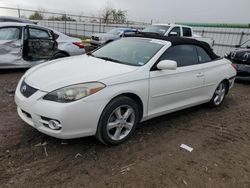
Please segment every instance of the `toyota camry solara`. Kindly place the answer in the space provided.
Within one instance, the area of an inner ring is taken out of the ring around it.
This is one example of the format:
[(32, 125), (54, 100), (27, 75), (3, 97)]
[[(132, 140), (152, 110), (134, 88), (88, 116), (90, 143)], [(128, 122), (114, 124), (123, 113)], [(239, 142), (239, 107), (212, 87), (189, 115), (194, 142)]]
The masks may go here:
[(102, 47), (89, 54), (56, 60), (36, 66), (28, 70), (20, 80), (15, 93), (15, 99), (19, 116), (27, 123), (39, 131), (51, 136), (63, 139), (67, 139), (95, 135), (99, 140), (108, 145), (120, 144), (129, 138), (134, 131), (137, 123), (168, 113), (200, 104), (207, 103), (214, 107), (219, 106), (233, 84), (236, 72), (230, 61), (216, 56), (207, 44), (193, 39), (171, 38), (137, 34), (132, 37), (126, 37)]

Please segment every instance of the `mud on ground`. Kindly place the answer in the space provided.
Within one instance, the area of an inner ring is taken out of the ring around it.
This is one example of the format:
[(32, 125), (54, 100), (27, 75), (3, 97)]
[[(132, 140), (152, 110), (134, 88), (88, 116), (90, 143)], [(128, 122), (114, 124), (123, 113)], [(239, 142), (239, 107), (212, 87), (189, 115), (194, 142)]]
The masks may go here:
[[(16, 107), (14, 103), (12, 92), (24, 71), (1, 71), (0, 77), (0, 187), (84, 187), (88, 188), (97, 187), (139, 187), (209, 187), (213, 188), (220, 187), (231, 188), (242, 187), (250, 188), (250, 84), (236, 83), (233, 89), (229, 94), (221, 107), (212, 109), (204, 105), (154, 119), (141, 124), (128, 142), (116, 147), (106, 147), (93, 137), (68, 140), (61, 140), (50, 137), (38, 132), (20, 120), (16, 112)], [(191, 153), (180, 148), (180, 144), (186, 144), (194, 148)]]

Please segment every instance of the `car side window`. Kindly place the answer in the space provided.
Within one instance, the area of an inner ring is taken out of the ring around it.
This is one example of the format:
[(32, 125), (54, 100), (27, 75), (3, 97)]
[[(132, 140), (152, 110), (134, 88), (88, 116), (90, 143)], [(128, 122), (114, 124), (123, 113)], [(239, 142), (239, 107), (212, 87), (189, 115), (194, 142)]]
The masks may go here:
[(177, 46), (173, 46), (166, 50), (162, 56), (161, 56), (160, 60), (173, 60), (177, 62), (177, 67), (181, 67), (186, 66), (195, 65), (199, 63), (197, 53), (196, 46), (192, 45), (175, 45)]
[(18, 27), (3, 27), (5, 28), (0, 28), (0, 40), (16, 40), (21, 39), (21, 29)]
[(192, 35), (191, 28), (183, 27), (183, 36), (187, 37), (191, 37)]
[(196, 46), (198, 55), (199, 62), (201, 63), (210, 62), (212, 59), (211, 58), (204, 49), (198, 46)]
[(49, 33), (48, 32), (48, 31), (40, 29), (34, 28), (29, 28), (30, 38), (39, 38), (50, 39), (51, 37)]
[(177, 34), (177, 36), (181, 36), (181, 32), (180, 27), (175, 27), (169, 32), (171, 33), (172, 32), (176, 32)]

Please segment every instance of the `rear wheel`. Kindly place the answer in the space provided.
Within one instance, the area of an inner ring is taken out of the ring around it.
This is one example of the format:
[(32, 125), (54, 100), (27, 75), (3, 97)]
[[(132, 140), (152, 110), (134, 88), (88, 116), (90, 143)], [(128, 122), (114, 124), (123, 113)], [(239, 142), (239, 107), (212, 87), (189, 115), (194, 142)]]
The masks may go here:
[(116, 145), (121, 143), (127, 140), (129, 137), (134, 131), (138, 122), (139, 118), (139, 110), (137, 105), (136, 102), (129, 98), (124, 96), (116, 98), (110, 102), (104, 110), (99, 121), (98, 129), (96, 134), (97, 138), (105, 144), (110, 145)]
[(220, 83), (216, 89), (212, 98), (209, 103), (211, 105), (209, 106), (215, 107), (220, 106), (222, 103), (224, 99), (228, 88), (227, 87), (226, 81), (225, 83), (224, 81)]

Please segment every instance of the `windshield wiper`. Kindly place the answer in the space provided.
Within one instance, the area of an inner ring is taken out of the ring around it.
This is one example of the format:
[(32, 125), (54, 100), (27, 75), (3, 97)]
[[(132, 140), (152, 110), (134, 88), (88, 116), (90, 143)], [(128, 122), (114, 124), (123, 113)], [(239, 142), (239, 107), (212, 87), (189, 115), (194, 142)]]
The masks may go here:
[(118, 60), (108, 57), (104, 57), (94, 56), (97, 58), (103, 59), (103, 60), (115, 62), (124, 64), (124, 62)]
[(96, 57), (91, 53), (93, 52), (88, 52), (87, 55), (89, 56)]

